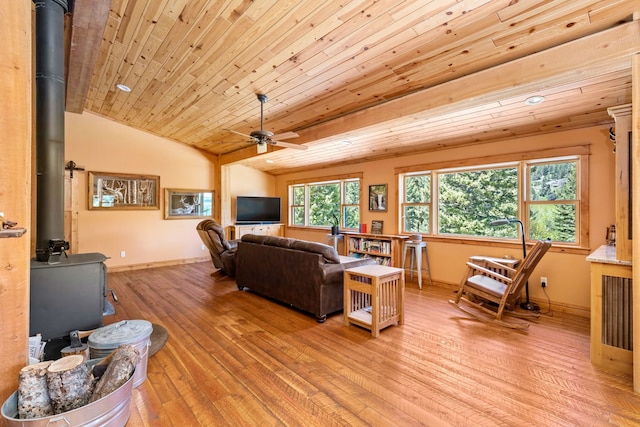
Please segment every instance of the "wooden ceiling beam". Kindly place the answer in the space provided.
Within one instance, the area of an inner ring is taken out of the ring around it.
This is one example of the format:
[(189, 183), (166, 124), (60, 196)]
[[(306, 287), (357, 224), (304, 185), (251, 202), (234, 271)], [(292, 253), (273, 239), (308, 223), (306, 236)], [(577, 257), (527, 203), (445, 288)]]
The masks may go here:
[(72, 15), (71, 41), (69, 50), (68, 73), (67, 81), (73, 81), (74, 84), (66, 84), (66, 111), (76, 113), (82, 113), (87, 95), (102, 42), (102, 38), (110, 10), (111, 0), (85, 0), (81, 2), (75, 2), (75, 8)]

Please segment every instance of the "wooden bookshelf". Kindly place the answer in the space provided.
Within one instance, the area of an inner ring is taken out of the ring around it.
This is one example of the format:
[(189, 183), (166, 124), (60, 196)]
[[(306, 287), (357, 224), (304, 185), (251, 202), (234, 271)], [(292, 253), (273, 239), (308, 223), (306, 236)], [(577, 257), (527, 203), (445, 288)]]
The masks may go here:
[(349, 256), (360, 258), (373, 258), (378, 264), (393, 267), (400, 267), (402, 263), (401, 257), (403, 241), (409, 238), (405, 235), (398, 235), (363, 233), (350, 232), (342, 232), (345, 236), (344, 245), (344, 253)]

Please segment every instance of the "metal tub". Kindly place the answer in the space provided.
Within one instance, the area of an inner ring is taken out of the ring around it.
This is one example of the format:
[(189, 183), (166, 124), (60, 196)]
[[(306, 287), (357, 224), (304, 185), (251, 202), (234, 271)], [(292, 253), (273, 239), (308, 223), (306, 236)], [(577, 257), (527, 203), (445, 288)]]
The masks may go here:
[(148, 359), (149, 355), (150, 338), (153, 328), (150, 322), (143, 320), (124, 320), (98, 329), (89, 336), (88, 343), (91, 359), (97, 359), (106, 357), (120, 345), (125, 344), (131, 345), (139, 352), (140, 358), (135, 370), (133, 388), (140, 386), (146, 380)]
[(130, 413), (130, 406), (134, 381), (134, 375), (132, 375), (127, 382), (113, 392), (96, 401), (82, 407), (56, 415), (31, 419), (18, 419), (18, 392), (16, 391), (5, 401), (1, 409), (2, 416), (6, 421), (8, 427), (109, 427), (123, 427), (127, 423)]

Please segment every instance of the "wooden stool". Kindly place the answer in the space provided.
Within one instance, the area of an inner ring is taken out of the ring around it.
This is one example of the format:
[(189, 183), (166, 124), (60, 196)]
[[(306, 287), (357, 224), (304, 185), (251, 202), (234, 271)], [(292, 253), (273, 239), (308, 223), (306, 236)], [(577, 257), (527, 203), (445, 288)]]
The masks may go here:
[(344, 321), (347, 326), (352, 323), (371, 330), (372, 336), (378, 337), (380, 330), (388, 326), (396, 324), (400, 325), (404, 324), (404, 270), (399, 268), (376, 265), (367, 265), (344, 270)]
[[(416, 271), (418, 275), (418, 280), (419, 288), (422, 289), (422, 255), (424, 252), (426, 271), (427, 269), (430, 285), (432, 285), (432, 281), (428, 256), (427, 243), (423, 241), (405, 241), (404, 246), (402, 264), (402, 268), (404, 269), (408, 250), (411, 250), (410, 257), (410, 279), (413, 280), (413, 272)], [(414, 264), (416, 268), (414, 270)]]

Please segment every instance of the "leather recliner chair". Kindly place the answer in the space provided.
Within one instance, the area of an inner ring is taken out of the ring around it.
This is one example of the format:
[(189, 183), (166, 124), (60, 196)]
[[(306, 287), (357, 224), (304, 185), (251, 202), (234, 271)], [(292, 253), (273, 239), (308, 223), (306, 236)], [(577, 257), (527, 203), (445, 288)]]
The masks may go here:
[(235, 253), (237, 246), (238, 240), (226, 240), (223, 227), (215, 221), (211, 219), (205, 219), (198, 224), (196, 229), (202, 241), (209, 250), (213, 264), (218, 269), (224, 274), (231, 277), (235, 277)]

